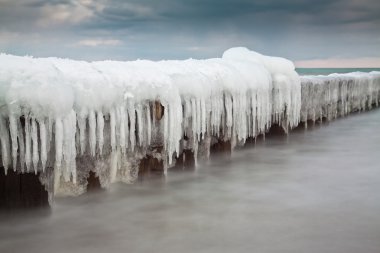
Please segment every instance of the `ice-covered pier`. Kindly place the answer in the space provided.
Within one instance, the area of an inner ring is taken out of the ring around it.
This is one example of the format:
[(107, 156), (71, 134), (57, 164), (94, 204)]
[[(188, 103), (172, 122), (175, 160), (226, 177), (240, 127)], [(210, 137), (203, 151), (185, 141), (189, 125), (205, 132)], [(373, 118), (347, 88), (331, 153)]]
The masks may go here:
[(35, 173), (51, 196), (60, 195), (77, 195), (86, 191), (90, 172), (97, 176), (103, 188), (116, 181), (133, 182), (147, 171), (158, 170), (165, 174), (171, 167), (197, 163), (198, 159), (208, 157), (212, 146), (231, 150), (238, 145), (243, 145), (249, 139), (265, 133), (274, 125), (279, 126), (286, 132), (304, 122), (320, 120), (329, 120), (357, 111), (368, 110), (379, 105), (380, 99), (380, 72), (340, 74), (325, 76), (299, 76), (295, 71), (293, 63), (283, 58), (264, 56), (244, 48), (234, 48), (226, 51), (221, 58), (203, 60), (167, 61), (156, 62), (144, 60), (129, 62), (106, 61), (94, 62), (75, 61), (66, 59), (22, 57), (0, 54), (0, 129), (2, 180), (10, 173)]

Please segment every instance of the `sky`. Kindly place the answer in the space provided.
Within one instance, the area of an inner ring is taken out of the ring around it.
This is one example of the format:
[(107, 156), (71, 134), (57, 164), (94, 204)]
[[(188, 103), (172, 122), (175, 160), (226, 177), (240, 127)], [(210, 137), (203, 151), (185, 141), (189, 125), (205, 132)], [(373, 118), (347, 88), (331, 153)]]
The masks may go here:
[(380, 0), (374, 0), (196, 0), (21, 0), (0, 0), (0, 52), (19, 55), (30, 55), (38, 57), (52, 56), (85, 60), (103, 60), (107, 59), (120, 60), (149, 59), (153, 60), (220, 57), (225, 50), (231, 47), (242, 46), (269, 55), (285, 57), (295, 62), (297, 67), (380, 67)]

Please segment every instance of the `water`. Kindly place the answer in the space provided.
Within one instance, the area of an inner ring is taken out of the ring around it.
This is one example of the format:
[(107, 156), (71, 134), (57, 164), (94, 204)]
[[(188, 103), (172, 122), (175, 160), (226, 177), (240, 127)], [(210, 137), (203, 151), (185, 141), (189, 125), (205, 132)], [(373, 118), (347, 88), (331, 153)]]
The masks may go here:
[(300, 75), (326, 75), (334, 73), (347, 73), (359, 71), (359, 72), (363, 72), (380, 71), (380, 68), (296, 68), (296, 72)]
[(366, 113), (358, 114), (326, 124), (318, 125), (306, 131), (302, 129), (293, 132), (287, 137), (270, 138), (257, 144), (255, 148), (241, 150), (234, 153), (231, 159), (215, 159), (199, 167), (198, 171), (170, 173), (166, 180), (157, 180), (131, 185), (118, 184), (106, 191), (74, 198), (61, 199), (57, 201), (51, 213), (20, 213), (0, 219), (0, 252), (92, 252), (259, 252), (356, 253), (380, 253), (380, 169), (379, 160), (380, 138), (380, 109)]

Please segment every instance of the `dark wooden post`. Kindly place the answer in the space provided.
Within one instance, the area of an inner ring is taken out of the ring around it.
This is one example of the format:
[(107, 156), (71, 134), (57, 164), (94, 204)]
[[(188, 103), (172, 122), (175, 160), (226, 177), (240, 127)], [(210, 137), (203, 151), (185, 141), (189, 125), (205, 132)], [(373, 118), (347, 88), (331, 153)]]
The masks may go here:
[(220, 154), (225, 154), (230, 155), (231, 153), (231, 140), (226, 140), (218, 139), (218, 142), (214, 143), (216, 144), (211, 145), (210, 150), (210, 156)]
[(194, 153), (193, 151), (189, 149), (185, 149), (176, 159), (176, 163), (174, 167), (171, 169), (176, 170), (194, 170), (195, 168), (195, 158)]
[(0, 167), (0, 210), (11, 210), (15, 209), (28, 208), (47, 207), (49, 206), (48, 199), (48, 193), (45, 188), (41, 183), (39, 179), (39, 174), (35, 175), (34, 173), (26, 173), (22, 174), (14, 171), (12, 169), (8, 170), (7, 176), (5, 175), (3, 167)]
[(140, 161), (139, 168), (138, 179), (139, 181), (143, 181), (144, 179), (153, 178), (159, 178), (164, 176), (164, 168), (163, 161), (153, 157), (151, 155), (147, 155)]
[(154, 110), (152, 110), (153, 108), (151, 108), (151, 112), (152, 111), (154, 111), (154, 115), (156, 120), (158, 121), (161, 120), (164, 115), (164, 106), (159, 102), (161, 101), (155, 101), (154, 103)]
[(87, 192), (97, 191), (102, 189), (101, 186), (99, 179), (94, 172), (90, 171), (89, 174), (89, 176), (87, 178)]

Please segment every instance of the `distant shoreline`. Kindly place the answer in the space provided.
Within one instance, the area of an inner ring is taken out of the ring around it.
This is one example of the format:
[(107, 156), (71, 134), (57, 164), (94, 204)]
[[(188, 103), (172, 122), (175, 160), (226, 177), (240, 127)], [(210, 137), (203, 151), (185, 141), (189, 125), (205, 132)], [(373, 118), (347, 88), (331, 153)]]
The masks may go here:
[(346, 73), (355, 72), (360, 71), (358, 72), (363, 72), (380, 71), (380, 68), (296, 68), (296, 72), (300, 75), (326, 75), (334, 73)]

